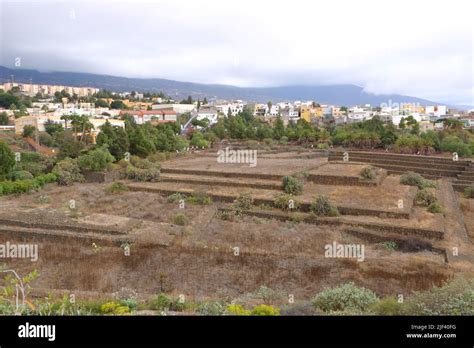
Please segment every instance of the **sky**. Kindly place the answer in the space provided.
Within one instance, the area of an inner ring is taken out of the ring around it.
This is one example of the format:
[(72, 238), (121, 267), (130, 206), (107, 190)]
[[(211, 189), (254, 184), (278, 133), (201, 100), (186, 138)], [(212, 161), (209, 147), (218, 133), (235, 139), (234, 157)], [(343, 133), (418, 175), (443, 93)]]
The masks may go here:
[(44, 71), (71, 71), (146, 78), (162, 78), (192, 82), (228, 84), (246, 87), (301, 85), (355, 84), (374, 94), (396, 93), (444, 102), (453, 105), (474, 105), (474, 6), (472, 0), (441, 1), (435, 0), (325, 0), (237, 0), (77, 1), (44, 1), (0, 0), (0, 65), (14, 67), (16, 62), (19, 67)]

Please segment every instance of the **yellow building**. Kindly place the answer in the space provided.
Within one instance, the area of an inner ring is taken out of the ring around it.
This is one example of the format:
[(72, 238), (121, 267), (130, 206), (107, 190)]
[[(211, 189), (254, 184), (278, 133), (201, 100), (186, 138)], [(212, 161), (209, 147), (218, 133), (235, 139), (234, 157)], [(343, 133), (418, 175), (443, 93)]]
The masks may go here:
[(311, 114), (312, 116), (311, 110), (309, 107), (309, 106), (302, 105), (300, 109), (300, 117), (306, 121), (306, 122), (311, 123)]

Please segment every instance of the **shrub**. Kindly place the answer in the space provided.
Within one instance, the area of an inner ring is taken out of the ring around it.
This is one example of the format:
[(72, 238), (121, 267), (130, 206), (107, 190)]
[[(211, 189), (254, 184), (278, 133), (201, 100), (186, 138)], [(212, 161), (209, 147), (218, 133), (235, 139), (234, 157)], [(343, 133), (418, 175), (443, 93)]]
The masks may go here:
[(195, 311), (201, 315), (212, 316), (223, 315), (227, 313), (226, 305), (220, 302), (206, 302), (199, 304)]
[(439, 213), (443, 213), (443, 210), (441, 206), (438, 202), (432, 202), (428, 207), (427, 211), (434, 214)]
[(238, 214), (238, 213), (232, 210), (217, 210), (215, 216), (220, 219), (226, 221), (233, 221)]
[(100, 307), (101, 313), (105, 314), (116, 315), (126, 314), (130, 312), (130, 308), (119, 303), (115, 302), (109, 302), (104, 304)]
[(474, 312), (474, 279), (469, 280), (458, 278), (441, 287), (434, 287), (428, 291), (416, 293), (406, 301), (409, 314), (416, 315), (472, 315)]
[(20, 171), (15, 171), (13, 174), (13, 179), (16, 181), (20, 180), (24, 180), (33, 179), (33, 175), (29, 172), (24, 170), (18, 170)]
[(333, 205), (328, 197), (323, 195), (318, 195), (311, 205), (310, 207), (310, 211), (319, 216), (338, 216), (339, 212), (336, 206)]
[(9, 174), (10, 172), (13, 168), (15, 164), (15, 156), (11, 149), (10, 148), (5, 142), (1, 141), (0, 142), (0, 180)]
[(118, 182), (114, 182), (106, 188), (106, 192), (112, 194), (116, 194), (128, 191), (130, 189), (124, 183)]
[(91, 151), (84, 155), (78, 156), (78, 161), (80, 168), (84, 170), (88, 170), (96, 172), (105, 170), (109, 165), (115, 161), (115, 159), (110, 153), (105, 145), (104, 147), (100, 147)]
[(441, 142), (441, 150), (444, 151), (451, 152), (455, 152), (459, 154), (457, 155), (464, 157), (468, 157), (472, 155), (471, 151), (468, 144), (464, 143), (463, 140), (453, 135), (449, 135), (451, 136), (446, 136)]
[(264, 138), (266, 139), (263, 139), (264, 144), (271, 147), (272, 145), (273, 147), (274, 143), (273, 139), (269, 138)]
[(398, 249), (398, 244), (396, 242), (392, 241), (386, 241), (381, 244), (385, 247), (385, 248), (390, 250), (394, 250)]
[(466, 198), (474, 198), (474, 186), (470, 186), (465, 188), (463, 193)]
[[(294, 196), (290, 194), (281, 193), (277, 193), (274, 197), (273, 205), (277, 208), (284, 210), (295, 210), (299, 209), (300, 203), (294, 199)], [(293, 204), (293, 208), (290, 208), (290, 204), (291, 200)]]
[(155, 163), (158, 162), (162, 162), (166, 160), (166, 154), (161, 152), (157, 152), (159, 153), (155, 153), (147, 157), (148, 160)]
[(175, 225), (183, 226), (187, 224), (188, 224), (188, 220), (186, 216), (183, 214), (179, 213), (175, 215), (174, 215), (172, 220)]
[(382, 299), (374, 304), (370, 309), (370, 312), (376, 315), (388, 316), (389, 315), (402, 315), (403, 313), (403, 303), (398, 303), (397, 299), (394, 297), (389, 297)]
[(180, 201), (181, 200), (183, 200), (187, 197), (183, 194), (178, 192), (172, 194), (167, 197), (167, 202), (170, 203), (176, 203)]
[(234, 207), (239, 210), (250, 210), (251, 208), (253, 203), (253, 199), (250, 193), (241, 193), (234, 202)]
[(57, 179), (56, 175), (50, 173), (50, 174), (41, 175), (33, 179), (25, 180), (14, 181), (14, 182), (10, 181), (6, 181), (0, 182), (0, 195), (16, 194), (21, 193), (27, 193), (33, 190), (38, 190), (48, 183), (55, 182)]
[(278, 316), (280, 315), (280, 311), (279, 309), (269, 305), (262, 304), (258, 306), (257, 306), (251, 311), (250, 315), (257, 316)]
[(284, 136), (282, 136), (279, 141), (279, 143), (283, 145), (287, 145), (288, 143), (288, 137)]
[(314, 307), (311, 303), (312, 302), (299, 302), (290, 305), (284, 306), (281, 310), (281, 315), (286, 316), (312, 316), (317, 314), (317, 313)]
[(131, 163), (132, 164), (128, 164), (126, 168), (126, 178), (134, 181), (145, 182), (143, 181), (151, 182), (155, 182), (159, 180), (160, 172), (160, 165), (149, 161), (145, 159), (146, 160), (142, 160), (134, 161), (132, 156)]
[(151, 305), (152, 309), (163, 311), (168, 310), (171, 305), (172, 301), (170, 297), (163, 293), (162, 293), (158, 295), (152, 300), (152, 301)]
[(69, 158), (65, 158), (65, 159), (57, 163), (55, 167), (53, 168), (52, 173), (56, 175), (58, 179), (58, 183), (61, 185), (67, 185), (67, 186), (71, 185), (75, 182), (83, 182), (84, 178), (81, 173), (80, 168), (77, 162), (77, 160)]
[(227, 311), (230, 315), (241, 316), (246, 316), (250, 315), (251, 311), (247, 310), (246, 310), (241, 306), (243, 305), (236, 304), (232, 304), (228, 306), (227, 307)]
[(366, 166), (360, 171), (359, 175), (364, 179), (369, 180), (373, 180), (376, 178), (376, 174), (375, 169), (371, 166)]
[(430, 180), (428, 180), (424, 178), (420, 174), (413, 172), (409, 171), (405, 173), (400, 177), (400, 184), (412, 186), (416, 186), (420, 189), (427, 188), (436, 188), (437, 184), (434, 182)]
[(191, 204), (198, 205), (207, 205), (212, 204), (212, 198), (205, 194), (206, 193), (197, 192), (187, 197), (186, 201)]
[(190, 141), (190, 145), (199, 148), (205, 148), (209, 147), (210, 143), (206, 140), (204, 138), (203, 134), (199, 132), (194, 132)]
[(429, 206), (433, 203), (437, 202), (437, 198), (436, 198), (435, 194), (427, 189), (421, 189), (416, 193), (415, 200), (417, 204), (428, 207)]
[(316, 295), (312, 301), (312, 302), (316, 309), (319, 309), (325, 312), (338, 311), (343, 311), (347, 310), (352, 311), (366, 311), (371, 306), (375, 304), (378, 300), (376, 294), (371, 290), (361, 287), (357, 287), (353, 282), (347, 283), (335, 288), (328, 289)]
[(283, 178), (282, 187), (286, 194), (299, 195), (303, 193), (303, 185), (300, 180), (294, 177), (290, 176), (284, 176)]

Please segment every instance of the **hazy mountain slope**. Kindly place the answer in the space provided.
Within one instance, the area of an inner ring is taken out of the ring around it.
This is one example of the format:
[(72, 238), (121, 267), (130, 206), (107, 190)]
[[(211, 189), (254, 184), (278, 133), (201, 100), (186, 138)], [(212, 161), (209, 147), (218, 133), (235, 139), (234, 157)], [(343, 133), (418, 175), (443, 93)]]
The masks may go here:
[(275, 101), (312, 100), (322, 103), (341, 105), (369, 104), (376, 105), (392, 102), (411, 102), (425, 104), (433, 104), (433, 102), (418, 98), (394, 94), (386, 95), (376, 95), (364, 92), (362, 88), (354, 85), (308, 86), (286, 86), (266, 88), (242, 88), (233, 86), (191, 83), (155, 78), (151, 79), (131, 78), (84, 73), (60, 72), (40, 72), (35, 70), (17, 69), (11, 69), (0, 66), (0, 82), (10, 81), (12, 74), (16, 82), (29, 82), (31, 78), (33, 83), (46, 84), (55, 84), (73, 86), (88, 86), (120, 92), (130, 91), (134, 90), (139, 92), (146, 91), (157, 92), (162, 91), (176, 99), (184, 98), (190, 95), (194, 98), (215, 97), (225, 99), (241, 99), (249, 101), (267, 102), (269, 100)]

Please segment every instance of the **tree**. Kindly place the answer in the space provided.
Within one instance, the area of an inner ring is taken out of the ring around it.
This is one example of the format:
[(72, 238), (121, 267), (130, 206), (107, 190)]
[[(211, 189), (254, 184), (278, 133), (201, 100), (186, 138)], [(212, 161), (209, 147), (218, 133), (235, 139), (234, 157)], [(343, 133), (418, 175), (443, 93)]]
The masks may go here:
[(191, 96), (187, 96), (189, 97), (187, 99), (183, 99), (180, 103), (181, 104), (193, 104), (194, 102)]
[(97, 143), (100, 147), (106, 145), (110, 153), (118, 160), (124, 158), (125, 153), (129, 151), (129, 140), (127, 134), (123, 128), (119, 127), (115, 127), (111, 125), (109, 121), (105, 121), (107, 122), (101, 127), (101, 131), (97, 138)]
[(115, 158), (111, 155), (106, 146), (102, 146), (100, 147), (88, 152), (87, 154), (79, 156), (78, 159), (79, 166), (83, 169), (93, 171), (102, 171), (106, 169), (109, 165), (115, 161)]
[(271, 111), (272, 106), (272, 104), (273, 106), (272, 101), (268, 101), (267, 103), (268, 109), (268, 113), (272, 112)]
[(140, 156), (145, 157), (151, 154), (156, 151), (155, 146), (149, 135), (145, 133), (144, 128), (138, 125), (136, 125), (128, 134), (129, 141), (130, 145), (130, 150), (131, 154)]
[(121, 100), (113, 100), (110, 104), (110, 108), (113, 109), (118, 109), (123, 110), (127, 108), (123, 101)]
[(57, 132), (63, 131), (64, 130), (62, 124), (58, 123), (55, 123), (55, 122), (51, 120), (47, 120), (44, 124), (45, 132), (52, 136)]
[(273, 134), (274, 138), (278, 140), (279, 139), (283, 136), (285, 135), (285, 129), (283, 121), (281, 117), (279, 116), (278, 116), (275, 122), (273, 129)]
[(64, 127), (67, 131), (68, 127), (68, 121), (72, 120), (71, 119), (71, 116), (67, 115), (63, 115), (59, 118), (64, 121), (65, 121), (65, 127)]
[(8, 125), (9, 123), (9, 118), (6, 112), (1, 112), (0, 115), (0, 125)]
[(54, 138), (56, 144), (58, 144), (59, 150), (58, 158), (62, 159), (68, 157), (74, 158), (78, 157), (81, 152), (83, 148), (83, 143), (79, 142), (70, 131), (65, 131), (63, 132), (59, 132), (55, 133)]
[(402, 117), (399, 124), (399, 128), (401, 129), (405, 129), (406, 127), (406, 122), (404, 117)]
[[(7, 108), (11, 109), (9, 110), (14, 110), (16, 109), (16, 104), (17, 106), (20, 102), (19, 98), (8, 93), (1, 93), (0, 96), (0, 107)], [(13, 109), (11, 107), (11, 106), (15, 106), (15, 108)]]
[(34, 126), (30, 125), (25, 125), (23, 129), (22, 137), (33, 137), (36, 129)]
[(13, 152), (10, 148), (5, 142), (1, 141), (0, 142), (0, 178), (3, 179), (12, 171), (15, 164), (15, 157)]
[(81, 130), (82, 128), (80, 141), (84, 141), (85, 137), (86, 134), (91, 135), (92, 129), (94, 129), (94, 125), (90, 122), (88, 117), (86, 116), (80, 116), (78, 119)]
[(109, 108), (109, 104), (103, 99), (97, 99), (95, 102), (95, 107)]

